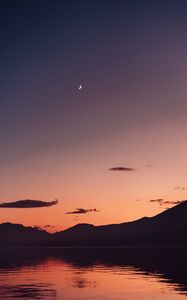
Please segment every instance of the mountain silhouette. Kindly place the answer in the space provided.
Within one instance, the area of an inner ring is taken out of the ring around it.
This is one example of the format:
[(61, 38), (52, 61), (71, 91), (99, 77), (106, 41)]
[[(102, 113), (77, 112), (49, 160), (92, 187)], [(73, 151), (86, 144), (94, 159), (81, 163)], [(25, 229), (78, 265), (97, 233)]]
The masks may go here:
[(46, 231), (31, 227), (26, 227), (20, 224), (4, 223), (0, 225), (0, 236), (1, 246), (39, 246), (46, 245), (49, 239), (49, 235)]
[(142, 246), (151, 245), (187, 245), (187, 237), (186, 233), (187, 229), (187, 201), (185, 201), (153, 217), (145, 217), (132, 222), (128, 222), (124, 223), (98, 226), (83, 223), (53, 234), (50, 234), (45, 231), (30, 227), (24, 227), (23, 225), (7, 223), (0, 224), (0, 233), (1, 245), (30, 246), (121, 246), (138, 245)]

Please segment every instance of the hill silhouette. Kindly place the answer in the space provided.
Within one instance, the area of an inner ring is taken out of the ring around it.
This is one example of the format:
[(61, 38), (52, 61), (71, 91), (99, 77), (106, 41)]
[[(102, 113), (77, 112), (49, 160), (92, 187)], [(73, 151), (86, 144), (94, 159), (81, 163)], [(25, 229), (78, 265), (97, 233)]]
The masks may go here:
[(185, 201), (153, 217), (145, 217), (132, 222), (116, 224), (97, 226), (90, 224), (78, 224), (66, 230), (52, 234), (50, 234), (45, 231), (30, 227), (24, 227), (23, 225), (7, 223), (0, 224), (0, 233), (1, 245), (5, 246), (9, 245), (22, 246), (120, 246), (139, 245), (143, 246), (150, 245), (187, 245), (187, 237), (186, 233), (187, 229), (187, 201)]
[(1, 247), (4, 246), (40, 246), (45, 245), (47, 244), (49, 239), (49, 235), (46, 231), (31, 227), (26, 227), (20, 224), (4, 223), (0, 225), (0, 239)]

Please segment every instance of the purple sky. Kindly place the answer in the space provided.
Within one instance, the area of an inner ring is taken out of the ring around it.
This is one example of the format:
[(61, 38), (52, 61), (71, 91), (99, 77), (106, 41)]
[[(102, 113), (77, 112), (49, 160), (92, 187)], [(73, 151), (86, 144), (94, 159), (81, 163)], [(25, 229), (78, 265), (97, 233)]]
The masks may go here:
[[(100, 214), (91, 214), (89, 218), (83, 216), (81, 220), (95, 223), (118, 222), (156, 213), (160, 207), (154, 203), (150, 203), (148, 199), (163, 198), (169, 200), (185, 199), (185, 190), (180, 189), (174, 190), (176, 186), (185, 186), (187, 172), (186, 168), (187, 160), (186, 156), (187, 144), (186, 138), (187, 126), (186, 120), (187, 110), (187, 37), (187, 4), (183, 1), (90, 1), (35, 1), (8, 0), (0, 3), (1, 45), (0, 134), (1, 139), (0, 156), (0, 176), (2, 187), (0, 193), (1, 202), (23, 199), (45, 199), (60, 198), (60, 204), (46, 211), (30, 212), (26, 215), (18, 210), (8, 211), (3, 214), (2, 221), (6, 220), (32, 223), (70, 224), (73, 220), (63, 213), (81, 207), (88, 209), (97, 208), (102, 210)], [(132, 172), (112, 173), (107, 170), (116, 167), (128, 167), (136, 170)], [(83, 87), (81, 91), (77, 89), (80, 83)]]

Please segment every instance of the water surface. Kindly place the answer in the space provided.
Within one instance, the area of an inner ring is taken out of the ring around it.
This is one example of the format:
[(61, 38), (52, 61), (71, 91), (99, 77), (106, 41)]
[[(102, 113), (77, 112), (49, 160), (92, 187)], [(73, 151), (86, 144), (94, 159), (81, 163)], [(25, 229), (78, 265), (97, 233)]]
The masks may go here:
[(93, 299), (142, 300), (154, 299), (173, 300), (187, 299), (187, 275), (186, 248), (135, 248), (98, 248), (92, 249), (82, 248), (50, 248), (40, 249), (34, 248), (10, 249), (0, 249), (0, 299), (16, 300), (17, 299), (40, 299), (53, 300), (74, 299), (78, 300), (85, 299)]

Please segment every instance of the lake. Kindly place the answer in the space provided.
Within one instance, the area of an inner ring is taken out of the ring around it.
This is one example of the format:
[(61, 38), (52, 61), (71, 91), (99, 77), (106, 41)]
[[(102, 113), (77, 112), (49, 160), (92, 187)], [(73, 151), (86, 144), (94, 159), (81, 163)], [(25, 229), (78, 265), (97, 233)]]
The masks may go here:
[(178, 300), (187, 299), (187, 264), (186, 260), (187, 249), (178, 247), (167, 248), (159, 247), (128, 247), (124, 248), (19, 248), (10, 248), (0, 249), (0, 299), (16, 300), (17, 299), (31, 299), (60, 300), (67, 299), (71, 300), (94, 299), (103, 300), (107, 299), (124, 300), (148, 300), (152, 299), (157, 300)]

